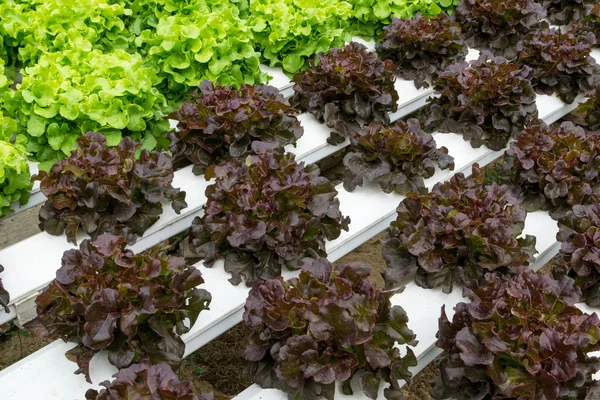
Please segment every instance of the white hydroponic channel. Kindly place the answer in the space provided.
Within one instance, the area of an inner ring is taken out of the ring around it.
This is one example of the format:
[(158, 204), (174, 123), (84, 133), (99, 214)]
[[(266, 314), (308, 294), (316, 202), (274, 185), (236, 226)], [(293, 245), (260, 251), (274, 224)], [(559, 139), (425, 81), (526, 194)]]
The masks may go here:
[[(89, 386), (82, 375), (73, 375), (76, 365), (66, 359), (64, 353), (74, 345), (57, 341), (0, 372), (1, 399), (81, 399), (86, 390), (111, 377), (116, 369), (109, 364), (104, 353), (96, 355), (89, 366), (94, 384)], [(32, 311), (32, 301), (37, 291), (45, 287), (53, 278), (63, 252), (73, 247), (65, 238), (41, 233), (1, 251), (0, 258), (6, 269), (1, 277), (12, 298), (10, 315), (0, 314), (0, 323), (15, 317), (15, 304), (19, 305), (24, 318)], [(337, 240), (327, 243), (327, 250), (331, 261), (338, 259), (386, 228), (395, 217), (395, 208), (403, 197), (395, 194), (383, 194), (377, 186), (368, 185), (348, 194), (340, 184), (338, 188), (342, 212), (351, 217), (350, 232), (344, 232)], [(242, 285), (235, 287), (228, 283), (229, 277), (218, 262), (211, 270), (198, 263), (206, 282), (203, 286), (214, 295), (210, 310), (202, 312), (195, 326), (183, 338), (186, 344), (186, 356), (242, 320), (240, 315), (249, 288)], [(423, 290), (408, 282), (406, 290), (392, 299), (407, 310), (410, 318), (410, 326), (418, 336), (420, 342), (415, 351), (420, 362), (415, 372), (424, 367), (437, 353), (433, 345), (441, 304), (447, 304), (448, 312), (460, 298), (460, 291), (456, 290), (449, 296), (435, 290)], [(205, 200), (204, 191), (208, 183), (201, 177), (194, 176), (189, 167), (176, 172), (174, 186), (186, 191), (189, 206), (178, 216), (165, 204), (163, 216), (132, 248), (139, 252), (188, 228), (193, 218), (201, 213)], [(458, 135), (436, 133), (434, 136), (438, 146), (446, 146), (456, 162), (455, 171), (439, 171), (425, 182), (429, 188), (458, 172), (469, 173), (474, 162), (485, 166), (503, 153), (484, 148), (474, 149)], [(300, 120), (306, 131), (296, 148), (288, 148), (302, 161), (309, 163), (322, 159), (346, 145), (330, 146), (326, 142), (330, 130), (309, 115), (301, 115)], [(531, 213), (527, 218), (525, 232), (537, 236), (539, 256), (535, 264), (540, 265), (556, 253), (556, 224), (544, 213)], [(416, 90), (412, 82), (399, 80), (396, 87), (400, 95), (399, 110), (391, 116), (393, 121), (422, 107), (431, 90)], [(576, 104), (566, 105), (553, 96), (538, 96), (537, 103), (540, 117), (548, 123), (554, 122), (575, 108)], [(237, 397), (242, 398), (284, 398), (284, 394), (276, 390), (264, 390), (253, 385)], [(281, 72), (271, 69), (269, 73), (276, 76), (275, 84), (289, 95), (289, 81)], [(477, 54), (470, 52), (470, 59)], [(287, 271), (286, 276), (294, 275)]]

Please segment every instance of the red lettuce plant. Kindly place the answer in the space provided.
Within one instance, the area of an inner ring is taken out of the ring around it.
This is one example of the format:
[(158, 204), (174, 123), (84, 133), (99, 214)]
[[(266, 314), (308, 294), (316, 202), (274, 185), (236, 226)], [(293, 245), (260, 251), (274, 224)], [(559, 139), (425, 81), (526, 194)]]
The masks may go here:
[(154, 365), (147, 359), (138, 364), (134, 364), (127, 368), (122, 369), (113, 375), (114, 380), (111, 382), (107, 380), (100, 384), (106, 388), (99, 391), (90, 389), (85, 394), (86, 400), (112, 400), (137, 399), (166, 400), (214, 400), (214, 395), (211, 393), (204, 394), (197, 396), (192, 392), (192, 381), (180, 381), (169, 365), (170, 364), (162, 363)]
[(600, 84), (587, 96), (587, 101), (579, 104), (578, 108), (571, 113), (567, 118), (579, 125), (584, 127), (588, 130), (595, 131), (600, 131)]
[(185, 193), (171, 186), (174, 176), (171, 157), (162, 152), (144, 150), (130, 138), (125, 138), (115, 147), (108, 147), (105, 137), (101, 133), (90, 132), (77, 139), (77, 147), (70, 156), (55, 163), (48, 172), (42, 171), (31, 179), (41, 181), (40, 189), (48, 199), (39, 211), (40, 229), (54, 235), (66, 234), (68, 240), (76, 244), (76, 236), (80, 227), (93, 238), (104, 231), (125, 236), (131, 244), (159, 219), (163, 209), (161, 202), (165, 200), (171, 200), (173, 209), (178, 213), (187, 206), (185, 202)]
[[(3, 307), (6, 313), (9, 313), (8, 305), (10, 300), (10, 297), (8, 291), (4, 288), (1, 278), (0, 281), (0, 306)], [(2, 265), (0, 265), (0, 273), (4, 271), (4, 269)]]
[(595, 5), (597, 0), (541, 0), (541, 4), (547, 11), (548, 18), (553, 25), (566, 25), (571, 23), (571, 22), (579, 20), (586, 16), (586, 7)]
[(300, 276), (286, 281), (281, 277), (257, 283), (250, 291), (245, 307), (243, 318), (247, 326), (258, 329), (243, 355), (250, 363), (249, 370), (253, 380), (263, 388), (277, 388), (286, 392), (291, 399), (305, 399), (323, 396), (333, 400), (335, 381), (341, 381), (344, 394), (352, 394), (351, 381), (356, 374), (361, 389), (368, 398), (376, 399), (381, 381), (389, 382), (391, 386), (385, 390), (386, 399), (398, 399), (399, 393), (398, 379), (410, 381), (411, 377), (408, 367), (416, 365), (416, 359), (411, 349), (407, 347), (407, 355), (402, 358), (398, 345), (416, 345), (415, 336), (409, 328), (407, 315), (400, 306), (391, 306), (390, 297), (397, 292), (379, 290), (369, 278), (371, 267), (367, 264), (358, 262), (333, 266), (327, 259), (305, 259)]
[(50, 338), (78, 343), (66, 356), (77, 362), (80, 368), (76, 373), (84, 372), (89, 382), (89, 363), (94, 354), (100, 351), (108, 351), (108, 361), (120, 369), (147, 357), (154, 363), (163, 362), (176, 366), (183, 357), (185, 346), (180, 336), (190, 328), (183, 323), (189, 318), (189, 326), (193, 325), (201, 311), (208, 309), (211, 297), (207, 291), (196, 287), (204, 282), (198, 269), (187, 265), (182, 257), (167, 256), (159, 247), (136, 255), (126, 247), (125, 237), (103, 234), (93, 241), (86, 239), (81, 243), (80, 248), (67, 251), (63, 255), (61, 268), (56, 272), (56, 278), (36, 300), (38, 317)]
[(361, 122), (379, 121), (389, 123), (388, 112), (396, 112), (399, 96), (394, 86), (395, 81), (393, 64), (391, 60), (382, 61), (378, 59), (376, 54), (368, 51), (364, 45), (353, 42), (340, 49), (331, 49), (328, 55), (321, 53), (314, 59), (309, 60), (310, 67), (295, 74), (293, 78), (295, 95), (290, 99), (292, 105), (310, 113), (334, 130), (327, 141), (331, 144), (340, 144), (360, 127)]
[(410, 18), (392, 18), (392, 23), (384, 27), (384, 31), (379, 37), (380, 41), (376, 45), (377, 52), (381, 59), (387, 59), (392, 60), (398, 75), (405, 80), (414, 80), (416, 88), (429, 87), (429, 80), (452, 63), (464, 60), (468, 50), (462, 39), (460, 25), (452, 20), (447, 14), (441, 13), (431, 18), (424, 17), (419, 13)]
[(303, 135), (303, 129), (296, 117), (297, 111), (290, 107), (278, 90), (271, 86), (242, 84), (239, 89), (218, 85), (214, 87), (211, 81), (202, 81), (199, 91), (194, 92), (190, 100), (183, 103), (180, 109), (168, 116), (178, 121), (177, 131), (170, 134), (172, 152), (179, 158), (185, 158), (194, 164), (194, 173), (203, 174), (208, 166), (217, 164), (228, 159), (254, 154), (256, 149), (280, 149), (289, 144), (294, 144)]
[(483, 188), (484, 175), (475, 163), (472, 177), (467, 178), (461, 173), (455, 175), (448, 181), (436, 184), (430, 194), (420, 196), (415, 193), (409, 194), (397, 207), (397, 218), (384, 235), (383, 255), (388, 267), (384, 274), (387, 285), (391, 287), (413, 272), (416, 284), (425, 288), (441, 287), (445, 293), (451, 292), (454, 284), (461, 284), (470, 280), (482, 278), (487, 271), (510, 273), (520, 266), (532, 261), (535, 250), (535, 236), (520, 237), (523, 229), (526, 213), (512, 193), (510, 186), (493, 184), (489, 187)]
[(346, 168), (344, 175), (344, 188), (350, 192), (367, 182), (376, 181), (385, 193), (397, 192), (403, 194), (413, 191), (424, 193), (428, 191), (424, 184), (424, 179), (430, 178), (435, 172), (436, 165), (443, 169), (454, 170), (454, 159), (449, 155), (446, 147), (437, 148), (436, 143), (432, 135), (423, 131), (417, 119), (409, 119), (405, 122), (400, 120), (391, 125), (386, 126), (379, 122), (375, 121), (355, 133), (351, 140), (353, 151), (346, 154), (343, 161)]
[(458, 400), (489, 399), (534, 399), (538, 400), (579, 399), (595, 400), (600, 393), (597, 381), (593, 381), (592, 374), (600, 369), (600, 359), (589, 354), (600, 349), (600, 320), (596, 314), (585, 314), (573, 305), (581, 293), (573, 284), (571, 279), (554, 280), (548, 275), (539, 275), (527, 267), (520, 267), (514, 276), (487, 273), (484, 284), (473, 281), (467, 284), (462, 295), (470, 299), (470, 303), (458, 302), (452, 322), (448, 319), (443, 306), (440, 319), (437, 346), (445, 351), (439, 360), (440, 374), (432, 390), (433, 397), (440, 400), (450, 398)]
[(235, 159), (206, 171), (207, 179), (216, 178), (216, 182), (206, 189), (207, 202), (203, 216), (194, 218), (189, 238), (190, 252), (204, 259), (206, 266), (211, 267), (217, 259), (224, 257), (224, 269), (232, 274), (231, 283), (237, 285), (244, 279), (249, 287), (260, 279), (271, 279), (281, 274), (282, 265), (294, 269), (303, 257), (313, 257), (326, 256), (324, 241), (336, 239), (343, 229), (348, 230), (349, 218), (341, 216), (336, 188), (327, 178), (321, 177), (317, 166), (296, 162), (292, 154), (267, 152), (248, 157), (244, 160)]
[(600, 45), (600, 3), (587, 5), (585, 14), (582, 18), (572, 23), (571, 27), (572, 31), (576, 33), (583, 32), (589, 32), (593, 33), (596, 39), (596, 46)]
[(495, 54), (511, 58), (515, 56), (515, 47), (521, 37), (536, 28), (546, 15), (544, 8), (534, 0), (461, 0), (456, 9), (456, 19), (460, 24), (465, 38), (469, 46), (480, 49), (492, 50)]
[(557, 94), (560, 99), (569, 104), (573, 102), (578, 94), (591, 92), (600, 69), (591, 55), (591, 47), (595, 42), (595, 36), (591, 33), (580, 32), (576, 33), (569, 31), (562, 34), (559, 29), (551, 28), (546, 22), (541, 27), (525, 36), (517, 46), (519, 63), (529, 66), (534, 70), (533, 87), (541, 94)]
[(531, 83), (532, 71), (529, 67), (510, 63), (501, 57), (493, 57), (488, 53), (484, 52), (479, 59), (470, 63), (464, 62), (453, 64), (439, 75), (439, 80), (434, 83), (434, 87), (439, 96), (428, 99), (431, 105), (429, 117), (425, 123), (427, 128), (448, 132), (461, 133), (475, 148), (484, 145), (493, 150), (502, 150), (511, 138), (517, 136), (530, 121), (537, 119), (536, 96)]
[(574, 205), (591, 203), (600, 199), (600, 135), (586, 135), (583, 129), (565, 121), (560, 127), (551, 128), (542, 123), (534, 124), (523, 131), (506, 152), (503, 164), (503, 182), (515, 184), (521, 188), (523, 204), (530, 211), (542, 209), (551, 211), (550, 215), (556, 219), (560, 218)]
[(556, 238), (561, 242), (560, 261), (555, 267), (554, 275), (558, 277), (566, 275), (573, 279), (576, 285), (581, 288), (583, 295), (582, 299), (589, 305), (595, 307), (600, 306), (600, 202), (590, 205), (576, 205), (564, 217), (559, 220), (559, 232)]

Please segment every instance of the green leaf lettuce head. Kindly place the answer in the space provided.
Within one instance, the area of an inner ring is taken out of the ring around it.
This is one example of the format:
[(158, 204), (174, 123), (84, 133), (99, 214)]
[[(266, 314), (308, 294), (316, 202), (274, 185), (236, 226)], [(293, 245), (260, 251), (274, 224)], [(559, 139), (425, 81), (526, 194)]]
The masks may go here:
[(138, 364), (134, 364), (126, 368), (119, 371), (113, 375), (114, 381), (105, 381), (99, 384), (105, 388), (99, 391), (90, 388), (85, 395), (87, 400), (120, 400), (135, 397), (139, 399), (166, 400), (214, 400), (213, 393), (204, 393), (199, 397), (194, 394), (193, 390), (193, 383), (190, 381), (180, 381), (169, 364), (161, 363), (153, 365), (149, 360), (146, 359)]
[(207, 267), (212, 267), (217, 259), (224, 258), (224, 270), (232, 274), (231, 283), (237, 285), (244, 279), (248, 287), (262, 279), (271, 279), (280, 275), (283, 266), (296, 270), (300, 259), (307, 257), (315, 258), (326, 256), (325, 241), (337, 239), (343, 230), (348, 230), (349, 218), (341, 215), (336, 187), (326, 178), (321, 176), (317, 166), (296, 162), (292, 153), (263, 152), (241, 159), (234, 159), (207, 170), (206, 180), (215, 178), (215, 182), (206, 189), (207, 202), (204, 208), (204, 215), (193, 220), (189, 237), (189, 249), (196, 256), (203, 259)]
[(29, 200), (32, 187), (30, 180), (30, 169), (21, 146), (16, 145), (4, 140), (0, 140), (0, 217), (3, 217), (13, 211), (12, 207), (14, 203), (18, 203), (22, 205), (26, 204)]
[[(342, 382), (342, 393), (352, 395), (352, 378), (357, 377), (358, 386), (367, 397), (376, 400), (381, 382), (387, 382), (391, 385), (384, 390), (385, 397), (390, 400), (399, 398), (399, 380), (411, 381), (412, 375), (408, 368), (418, 363), (410, 347), (417, 344), (414, 333), (408, 328), (408, 318), (402, 306), (392, 306), (390, 299), (397, 292), (380, 290), (369, 278), (372, 269), (370, 265), (360, 262), (332, 265), (326, 258), (303, 260), (299, 277), (286, 280), (282, 277), (258, 282), (250, 291), (245, 305), (243, 318), (247, 326), (256, 331), (243, 355), (250, 362), (249, 371), (254, 382), (265, 388), (277, 388), (287, 393), (290, 399), (334, 398), (336, 382)], [(406, 352), (405, 356), (401, 355), (400, 345)]]
[(29, 16), (29, 12), (35, 6), (31, 0), (3, 0), (0, 4), (0, 58), (4, 59), (7, 66), (14, 70), (16, 65), (19, 63), (18, 56), (19, 47), (22, 43), (26, 35), (30, 33), (31, 23)]
[(241, 158), (261, 150), (282, 150), (287, 144), (294, 144), (302, 136), (304, 131), (297, 117), (298, 111), (292, 108), (275, 87), (269, 86), (244, 84), (237, 90), (227, 86), (214, 85), (209, 81), (203, 81), (200, 86), (178, 110), (168, 116), (172, 119), (178, 121), (177, 130), (168, 134), (171, 141), (170, 148), (176, 159), (185, 158), (194, 164), (193, 173), (204, 174), (206, 168), (232, 158)]
[[(49, 338), (73, 342), (78, 345), (67, 352), (67, 356), (80, 366), (76, 373), (85, 373), (87, 381), (91, 383), (89, 375), (89, 362), (98, 351), (107, 351), (109, 363), (119, 368), (124, 368), (147, 357), (154, 363), (164, 362), (177, 367), (184, 354), (185, 346), (180, 336), (188, 331), (195, 323), (201, 311), (208, 309), (212, 297), (206, 290), (195, 287), (205, 282), (199, 270), (192, 266), (186, 265), (183, 258), (167, 255), (160, 246), (138, 254), (127, 248), (125, 237), (103, 234), (93, 241), (87, 239), (82, 242), (79, 249), (68, 250), (64, 253), (61, 266), (56, 273), (56, 278), (36, 299), (38, 317)], [(189, 318), (189, 328), (184, 322)]]
[(36, 0), (30, 2), (33, 8), (25, 14), (28, 20), (23, 39), (19, 44), (19, 57), (24, 66), (33, 66), (42, 54), (49, 52), (61, 52), (65, 50), (72, 50), (83, 53), (96, 49), (103, 51), (113, 50), (119, 48), (125, 50), (133, 43), (133, 37), (126, 29), (124, 17), (132, 12), (122, 4), (108, 0)]
[(42, 171), (32, 179), (40, 181), (40, 189), (47, 198), (39, 213), (40, 229), (54, 235), (66, 234), (68, 240), (76, 244), (78, 230), (81, 228), (94, 239), (100, 233), (107, 232), (124, 235), (131, 244), (161, 217), (163, 209), (162, 201), (169, 202), (176, 213), (187, 206), (184, 192), (172, 187), (174, 175), (171, 157), (166, 153), (141, 149), (141, 145), (128, 138), (123, 139), (117, 146), (109, 147), (103, 135), (92, 131), (77, 139), (77, 147), (70, 156), (55, 163), (48, 172)]
[(289, 0), (255, 0), (249, 2), (249, 15), (246, 22), (253, 32), (257, 48), (270, 66), (281, 66), (285, 72), (292, 74), (308, 66), (307, 58), (322, 52), (326, 52), (331, 48), (339, 48), (351, 40), (348, 21), (351, 15), (351, 6), (347, 1), (337, 0), (326, 1), (314, 0), (293, 1)]
[(106, 136), (109, 145), (116, 145), (125, 136), (130, 136), (135, 140), (143, 140), (147, 149), (168, 147), (168, 140), (163, 135), (169, 128), (168, 121), (162, 119), (162, 112), (168, 110), (165, 99), (154, 86), (160, 81), (153, 69), (143, 66), (143, 57), (138, 54), (131, 54), (121, 50), (105, 53), (95, 49), (88, 53), (68, 50), (60, 53), (49, 53), (42, 55), (36, 65), (23, 70), (22, 82), (5, 101), (5, 107), (14, 114), (19, 123), (18, 133), (25, 134), (28, 139), (27, 150), (39, 161), (46, 161), (50, 164), (70, 153), (78, 137), (90, 131), (100, 132)]
[(375, 121), (355, 133), (351, 139), (351, 150), (344, 158), (345, 171), (344, 176), (344, 188), (350, 192), (367, 182), (377, 182), (385, 193), (390, 193), (394, 191), (401, 194), (417, 191), (421, 193), (428, 192), (423, 181), (435, 174), (436, 166), (442, 169), (454, 170), (454, 158), (448, 155), (448, 151), (446, 147), (437, 148), (436, 143), (432, 135), (423, 131), (417, 119), (411, 118), (405, 122), (400, 120), (391, 125), (386, 126), (379, 122)]
[(453, 64), (440, 74), (433, 86), (438, 96), (427, 99), (430, 105), (429, 116), (424, 125), (427, 129), (459, 133), (475, 148), (484, 145), (493, 150), (499, 151), (505, 148), (511, 138), (515, 137), (531, 122), (537, 119), (536, 95), (531, 80), (534, 74), (531, 68), (512, 63), (501, 57), (495, 57), (490, 53), (484, 50), (478, 60)]
[(176, 13), (172, 15), (162, 16), (156, 20), (155, 25), (140, 32), (139, 36), (135, 39), (135, 43), (144, 59), (144, 65), (152, 67), (161, 81), (159, 88), (170, 101), (178, 101), (195, 88), (204, 80), (208, 80), (230, 86), (237, 87), (244, 83), (250, 84), (263, 83), (267, 77), (259, 68), (259, 54), (254, 49), (254, 42), (250, 28), (239, 18), (237, 9), (234, 5), (217, 7), (212, 10), (202, 11), (191, 10), (187, 13)]
[(360, 127), (361, 122), (381, 121), (388, 124), (390, 120), (388, 113), (397, 111), (399, 96), (394, 86), (395, 79), (393, 62), (389, 60), (381, 61), (374, 52), (369, 52), (365, 46), (356, 42), (352, 42), (341, 49), (331, 49), (328, 55), (321, 53), (309, 61), (310, 67), (294, 75), (293, 80), (295, 93), (290, 101), (293, 106), (314, 115), (319, 120), (334, 130), (328, 139), (329, 143), (333, 145), (341, 143)]
[(388, 59), (393, 61), (397, 75), (405, 80), (414, 80), (416, 88), (429, 87), (429, 81), (451, 64), (465, 59), (468, 49), (462, 39), (460, 25), (454, 21), (447, 15), (442, 13), (432, 18), (428, 18), (420, 14), (404, 19), (393, 18), (391, 24), (385, 27), (376, 45), (376, 51), (381, 59)]
[(450, 293), (454, 285), (460, 285), (472, 279), (481, 279), (486, 272), (493, 271), (512, 273), (520, 266), (534, 260), (536, 238), (530, 235), (521, 236), (527, 211), (520, 206), (511, 186), (494, 184), (483, 188), (484, 175), (475, 163), (472, 176), (468, 178), (459, 172), (446, 182), (436, 184), (428, 195), (420, 195), (410, 192), (397, 208), (397, 218), (385, 233), (382, 253), (388, 267), (383, 274), (388, 287), (396, 286), (403, 278), (413, 273), (415, 281), (420, 287), (429, 288), (441, 287), (445, 293)]
[(582, 300), (592, 307), (600, 307), (600, 202), (589, 205), (575, 205), (564, 217), (559, 220), (559, 231), (557, 238), (561, 244), (560, 258), (553, 271), (555, 277), (566, 275), (575, 280), (575, 284), (582, 290)]
[(355, 32), (362, 36), (371, 37), (379, 33), (384, 26), (389, 25), (394, 17), (399, 19), (410, 18), (418, 13), (426, 17), (432, 17), (442, 12), (452, 13), (459, 1), (460, 0), (408, 0), (404, 1), (388, 0), (346, 0), (352, 4), (352, 13), (354, 21), (354, 28)]
[(517, 45), (518, 55), (517, 62), (531, 67), (534, 71), (533, 86), (538, 93), (550, 95), (555, 94), (564, 102), (571, 104), (578, 95), (590, 93), (600, 82), (600, 68), (591, 54), (592, 46), (597, 40), (592, 32), (576, 32), (572, 31), (562, 32), (558, 29), (550, 27), (546, 22), (540, 28), (526, 35)]
[(600, 350), (600, 321), (596, 313), (586, 315), (574, 305), (579, 299), (581, 293), (570, 278), (554, 280), (548, 275), (539, 275), (527, 267), (520, 267), (514, 276), (486, 273), (485, 282), (480, 283), (473, 281), (467, 284), (462, 294), (471, 301), (458, 303), (452, 320), (448, 319), (444, 307), (439, 321), (439, 331), (436, 346), (444, 350), (438, 363), (440, 373), (431, 393), (434, 398), (439, 400), (451, 398), (458, 400), (489, 399), (523, 399), (556, 400), (576, 399), (596, 400), (600, 394), (599, 382), (593, 379), (593, 374), (600, 370), (600, 359), (590, 354)]
[(514, 184), (521, 188), (521, 195), (524, 206), (529, 210), (550, 210), (550, 215), (556, 219), (560, 218), (575, 205), (595, 203), (600, 200), (600, 136), (593, 134), (586, 135), (582, 128), (576, 126), (569, 122), (565, 122), (559, 127), (549, 127), (542, 123), (534, 124), (526, 128), (511, 145), (504, 158), (502, 177), (505, 182)]

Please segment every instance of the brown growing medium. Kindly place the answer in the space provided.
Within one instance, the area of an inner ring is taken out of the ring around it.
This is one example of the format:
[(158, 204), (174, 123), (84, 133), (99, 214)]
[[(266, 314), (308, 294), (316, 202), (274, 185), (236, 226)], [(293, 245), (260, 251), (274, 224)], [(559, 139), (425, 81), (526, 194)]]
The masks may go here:
[(45, 339), (37, 337), (28, 331), (20, 329), (16, 327), (11, 327), (4, 332), (0, 331), (0, 370), (2, 370), (40, 349), (49, 343)]
[(252, 331), (240, 323), (224, 333), (184, 359), (178, 374), (181, 379), (193, 381), (195, 390), (202, 391), (205, 384), (198, 381), (205, 381), (211, 384), (216, 391), (228, 396), (234, 396), (253, 384), (245, 371), (245, 361), (243, 357), (243, 353)]

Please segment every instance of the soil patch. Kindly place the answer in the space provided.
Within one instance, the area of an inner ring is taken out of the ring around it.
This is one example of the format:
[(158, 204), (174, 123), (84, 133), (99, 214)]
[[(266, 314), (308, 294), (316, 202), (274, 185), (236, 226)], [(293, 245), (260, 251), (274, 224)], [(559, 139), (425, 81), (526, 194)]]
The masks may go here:
[(252, 331), (242, 323), (240, 323), (184, 359), (178, 374), (180, 378), (194, 382), (194, 389), (198, 392), (206, 391), (211, 385), (216, 391), (229, 396), (234, 396), (250, 386), (252, 382), (245, 370), (246, 362), (242, 356)]
[(48, 344), (47, 340), (40, 338), (25, 330), (14, 327), (1, 335), (0, 336), (0, 370), (4, 369), (25, 357), (40, 349)]

